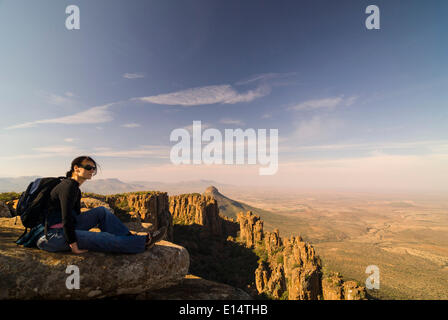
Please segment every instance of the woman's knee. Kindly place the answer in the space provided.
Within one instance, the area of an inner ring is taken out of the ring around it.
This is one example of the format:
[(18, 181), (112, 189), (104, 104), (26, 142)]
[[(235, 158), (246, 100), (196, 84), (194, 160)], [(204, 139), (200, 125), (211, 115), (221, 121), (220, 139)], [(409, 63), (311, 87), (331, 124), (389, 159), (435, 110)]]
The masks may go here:
[(101, 206), (94, 208), (94, 209), (97, 214), (97, 217), (102, 218), (104, 218), (108, 213), (107, 208), (103, 206)]
[(113, 215), (113, 214), (110, 209), (104, 206), (101, 206), (101, 208), (102, 208), (105, 215)]

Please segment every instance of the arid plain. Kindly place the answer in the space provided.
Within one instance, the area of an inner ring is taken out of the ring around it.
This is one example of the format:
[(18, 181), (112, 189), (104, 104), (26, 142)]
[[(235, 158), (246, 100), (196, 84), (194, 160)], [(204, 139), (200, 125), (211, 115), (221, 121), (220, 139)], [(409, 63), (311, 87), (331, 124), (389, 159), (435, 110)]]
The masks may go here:
[(288, 236), (292, 234), (299, 234), (312, 243), (323, 260), (324, 271), (337, 270), (347, 279), (354, 279), (364, 285), (368, 276), (365, 272), (368, 265), (377, 265), (380, 272), (380, 290), (367, 290), (371, 296), (382, 299), (448, 299), (448, 196), (442, 194), (398, 193), (347, 192), (287, 190), (256, 188), (240, 188), (222, 186), (219, 191), (233, 199), (284, 216), (288, 222), (278, 226), (282, 236)]

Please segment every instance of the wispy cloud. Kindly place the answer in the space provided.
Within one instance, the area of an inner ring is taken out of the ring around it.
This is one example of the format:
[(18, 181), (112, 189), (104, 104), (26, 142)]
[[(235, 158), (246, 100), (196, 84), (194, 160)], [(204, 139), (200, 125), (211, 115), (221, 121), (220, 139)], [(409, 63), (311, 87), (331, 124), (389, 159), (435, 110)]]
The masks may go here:
[(121, 125), (121, 127), (130, 128), (142, 127), (141, 126), (141, 125), (137, 123), (129, 123)]
[(148, 145), (142, 145), (137, 148), (131, 149), (123, 149), (117, 150), (107, 147), (96, 147), (89, 150), (79, 148), (74, 146), (66, 145), (53, 145), (51, 146), (39, 147), (31, 149), (37, 153), (35, 153), (4, 156), (0, 156), (0, 160), (10, 160), (25, 159), (42, 158), (72, 156), (76, 154), (88, 154), (94, 156), (117, 158), (151, 158), (164, 159), (169, 158), (170, 146)]
[(243, 102), (248, 102), (267, 95), (271, 92), (270, 86), (262, 85), (253, 90), (242, 93), (240, 93), (235, 90), (229, 85), (215, 85), (213, 86), (197, 87), (170, 93), (131, 99), (145, 102), (164, 105), (170, 105), (193, 106), (222, 103), (223, 104), (233, 104)]
[(85, 150), (79, 148), (74, 146), (62, 145), (51, 145), (53, 146), (48, 146), (32, 148), (36, 153), (23, 154), (10, 155), (6, 156), (0, 156), (0, 160), (13, 160), (28, 159), (49, 158), (58, 157), (73, 156), (73, 154), (82, 154)]
[(50, 146), (33, 148), (33, 150), (43, 153), (53, 153), (60, 154), (64, 153), (65, 154), (69, 153), (78, 152), (79, 150), (78, 148), (73, 146), (59, 145), (53, 145), (55, 146)]
[(7, 127), (4, 129), (16, 129), (23, 128), (34, 127), (39, 124), (57, 123), (58, 124), (91, 124), (109, 122), (113, 120), (112, 113), (107, 109), (115, 103), (105, 104), (107, 105), (93, 107), (84, 111), (67, 116), (49, 119), (39, 120), (28, 122)]
[(296, 75), (296, 73), (295, 72), (291, 72), (289, 73), (266, 73), (254, 75), (236, 82), (235, 85), (245, 85), (250, 84), (256, 82), (265, 82), (269, 80), (285, 78), (291, 77)]
[(357, 97), (353, 96), (346, 98), (342, 95), (343, 96), (325, 98), (321, 99), (308, 100), (293, 106), (287, 108), (287, 110), (309, 110), (316, 109), (327, 108), (331, 109), (340, 106), (350, 106), (356, 101)]
[(96, 148), (97, 151), (93, 152), (92, 155), (97, 156), (107, 157), (130, 158), (169, 158), (170, 150), (170, 146), (148, 145), (143, 145), (138, 148), (132, 149), (121, 150), (103, 149), (103, 150)]
[[(212, 126), (208, 123), (205, 123), (201, 122), (201, 130), (203, 130), (211, 127)], [(191, 125), (189, 125), (182, 128), (185, 129), (189, 131), (191, 133), (192, 133), (193, 127), (192, 123)]]
[(51, 104), (56, 105), (60, 105), (69, 104), (73, 103), (73, 102), (69, 96), (64, 96), (53, 94), (48, 94), (46, 97), (48, 102)]
[(301, 143), (307, 143), (315, 141), (323, 138), (327, 138), (332, 136), (332, 135), (343, 127), (343, 120), (336, 118), (316, 115), (310, 119), (298, 120), (293, 122), (295, 129), (291, 135), (286, 138), (294, 144)]
[(143, 78), (146, 76), (142, 73), (125, 73), (124, 75), (123, 73), (123, 78), (128, 79), (134, 79)]
[(245, 124), (242, 120), (226, 118), (224, 118), (219, 121), (219, 122), (225, 124), (234, 125), (238, 125), (243, 126)]
[(419, 152), (417, 153), (423, 153), (422, 151), (427, 151), (426, 153), (440, 154), (438, 153), (448, 154), (448, 140), (425, 140), (421, 141), (395, 142), (379, 142), (334, 144), (303, 146), (289, 145), (279, 147), (280, 152), (312, 151), (332, 151), (347, 150), (366, 151), (370, 151), (376, 154), (381, 150), (414, 150)]
[(51, 105), (64, 106), (73, 106), (77, 104), (77, 102), (73, 99), (75, 98), (75, 94), (69, 91), (68, 91), (63, 94), (59, 94), (51, 93), (43, 91), (38, 91), (37, 90), (36, 95), (46, 103)]

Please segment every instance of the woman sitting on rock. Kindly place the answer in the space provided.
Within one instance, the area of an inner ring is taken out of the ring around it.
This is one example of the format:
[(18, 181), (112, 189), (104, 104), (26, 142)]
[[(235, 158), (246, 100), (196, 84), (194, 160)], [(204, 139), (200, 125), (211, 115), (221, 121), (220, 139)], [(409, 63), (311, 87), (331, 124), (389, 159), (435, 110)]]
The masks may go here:
[[(82, 213), (80, 212), (81, 202), (81, 193), (79, 186), (85, 181), (92, 178), (97, 172), (97, 164), (91, 157), (81, 156), (72, 161), (70, 171), (66, 172), (66, 177), (50, 192), (49, 207), (47, 218), (48, 233), (37, 240), (37, 247), (44, 250), (53, 252), (70, 250), (76, 254), (84, 253), (89, 250), (94, 251), (120, 253), (139, 253), (151, 248), (166, 235), (166, 227), (145, 235), (133, 235), (119, 219), (105, 207), (94, 208)], [(101, 232), (92, 232), (88, 230), (98, 226)]]

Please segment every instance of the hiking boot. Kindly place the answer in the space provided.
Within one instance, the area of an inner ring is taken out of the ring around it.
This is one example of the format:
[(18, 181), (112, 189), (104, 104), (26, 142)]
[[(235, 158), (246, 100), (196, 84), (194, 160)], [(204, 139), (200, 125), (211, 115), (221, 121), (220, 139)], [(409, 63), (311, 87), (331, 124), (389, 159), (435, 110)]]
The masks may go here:
[(148, 236), (148, 240), (146, 243), (146, 249), (151, 249), (155, 244), (155, 243), (160, 241), (165, 237), (167, 232), (167, 228), (165, 226), (161, 228), (152, 233), (149, 233)]

